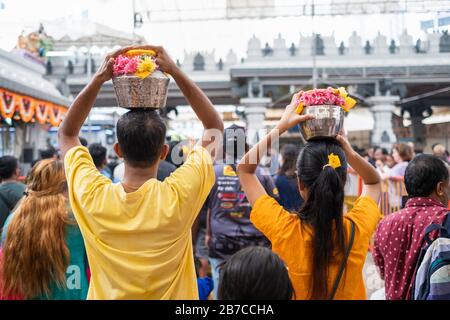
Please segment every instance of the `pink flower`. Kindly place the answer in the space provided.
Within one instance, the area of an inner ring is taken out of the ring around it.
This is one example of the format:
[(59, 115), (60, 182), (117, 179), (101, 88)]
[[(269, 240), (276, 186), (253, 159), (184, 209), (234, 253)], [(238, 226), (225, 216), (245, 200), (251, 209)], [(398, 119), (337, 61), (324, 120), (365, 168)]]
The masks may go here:
[(337, 105), (341, 106), (345, 104), (345, 100), (337, 93), (335, 89), (329, 87), (325, 89), (317, 89), (308, 91), (303, 93), (300, 98), (298, 102), (303, 102), (305, 106), (318, 105), (322, 105), (326, 104)]
[(115, 62), (113, 66), (113, 74), (116, 76), (129, 74), (133, 74), (136, 72), (138, 65), (138, 61), (137, 57), (128, 57), (123, 55), (119, 55), (115, 60)]

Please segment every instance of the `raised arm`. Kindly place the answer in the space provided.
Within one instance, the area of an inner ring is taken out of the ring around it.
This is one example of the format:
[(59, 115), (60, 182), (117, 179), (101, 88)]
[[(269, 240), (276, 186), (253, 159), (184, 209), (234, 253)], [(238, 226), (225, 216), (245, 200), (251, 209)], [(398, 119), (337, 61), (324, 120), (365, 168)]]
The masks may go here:
[[(163, 71), (171, 75), (177, 84), (186, 99), (199, 119), (202, 123), (205, 130), (202, 139), (202, 146), (208, 149), (209, 153), (213, 153), (214, 148), (218, 147), (217, 143), (221, 143), (221, 136), (223, 133), (224, 126), (221, 117), (214, 107), (210, 100), (198, 86), (180, 69), (167, 53), (163, 47), (155, 46), (146, 46), (147, 49), (155, 50), (156, 54), (156, 62)], [(212, 144), (210, 137), (220, 135), (220, 139), (216, 139)]]
[(338, 135), (336, 139), (341, 145), (346, 155), (347, 161), (354, 170), (360, 175), (362, 179), (364, 184), (363, 189), (361, 196), (368, 196), (372, 198), (375, 202), (378, 202), (380, 197), (381, 191), (381, 180), (380, 176), (375, 168), (367, 161), (363, 158), (356, 152), (352, 148), (350, 144), (346, 138), (342, 135)]
[(87, 85), (78, 95), (72, 103), (66, 116), (58, 130), (58, 139), (59, 147), (61, 151), (61, 155), (63, 159), (68, 150), (75, 146), (80, 145), (80, 142), (78, 137), (82, 126), (85, 121), (95, 102), (97, 96), (103, 83), (111, 79), (112, 77), (112, 69), (114, 62), (114, 58), (120, 54), (136, 47), (131, 46), (129, 47), (122, 48), (106, 56), (101, 66)]
[(272, 130), (247, 153), (240, 162), (237, 168), (238, 174), (240, 179), (241, 185), (247, 196), (247, 198), (252, 206), (256, 201), (257, 199), (263, 195), (267, 194), (264, 188), (255, 174), (256, 170), (262, 156), (267, 153), (268, 148), (272, 147), (272, 143), (278, 140), (280, 135), (281, 135), (290, 128), (306, 120), (313, 119), (313, 115), (300, 116), (295, 111), (296, 107), (297, 95), (294, 96), (291, 102), (286, 108), (281, 119), (274, 129)]

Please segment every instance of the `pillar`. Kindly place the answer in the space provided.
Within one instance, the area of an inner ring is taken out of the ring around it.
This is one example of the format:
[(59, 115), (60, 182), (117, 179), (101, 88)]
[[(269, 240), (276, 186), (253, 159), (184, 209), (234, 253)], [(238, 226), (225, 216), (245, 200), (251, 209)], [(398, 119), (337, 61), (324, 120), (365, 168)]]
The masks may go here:
[(415, 146), (418, 149), (423, 149), (427, 146), (426, 139), (426, 126), (422, 122), (424, 119), (432, 114), (430, 107), (423, 103), (418, 102), (408, 106), (405, 108), (408, 112), (410, 116), (411, 124), (411, 131)]
[(395, 103), (399, 100), (399, 96), (375, 96), (368, 99), (368, 101), (371, 105), (370, 109), (373, 114), (374, 118), (374, 128), (372, 132), (371, 139), (371, 143), (374, 145), (378, 145), (384, 148), (390, 149), (394, 143), (396, 143), (397, 139), (394, 133), (392, 125), (392, 115), (395, 110)]
[(239, 103), (245, 106), (245, 112), (247, 124), (247, 141), (251, 146), (257, 142), (267, 133), (264, 124), (266, 109), (267, 106), (272, 102), (271, 98), (263, 97), (253, 97), (249, 98), (242, 98)]

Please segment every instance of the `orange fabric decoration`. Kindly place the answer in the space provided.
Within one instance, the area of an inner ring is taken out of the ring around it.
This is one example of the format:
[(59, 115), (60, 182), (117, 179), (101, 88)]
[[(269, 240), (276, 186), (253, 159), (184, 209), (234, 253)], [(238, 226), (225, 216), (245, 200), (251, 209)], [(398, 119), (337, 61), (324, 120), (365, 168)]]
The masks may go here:
[(29, 99), (25, 97), (20, 97), (19, 102), (19, 111), (20, 117), (23, 122), (27, 123), (31, 121), (34, 115), (35, 110), (34, 107), (34, 101)]
[(49, 124), (53, 126), (59, 126), (64, 116), (67, 111), (67, 107), (53, 104), (47, 101), (36, 99), (29, 96), (22, 95), (6, 90), (0, 88), (0, 117), (5, 119), (7, 118), (11, 118), (17, 121), (22, 121), (26, 123), (32, 122), (30, 123), (38, 122), (43, 125), (45, 124)]

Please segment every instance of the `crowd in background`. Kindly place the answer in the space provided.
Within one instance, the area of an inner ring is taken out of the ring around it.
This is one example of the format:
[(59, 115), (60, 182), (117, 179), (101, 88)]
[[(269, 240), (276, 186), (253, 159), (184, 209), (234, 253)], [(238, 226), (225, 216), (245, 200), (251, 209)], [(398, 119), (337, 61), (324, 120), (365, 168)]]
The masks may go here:
[[(236, 173), (236, 166), (244, 154), (238, 154), (236, 143), (233, 139), (224, 140), (224, 158), (215, 163), (215, 183), (192, 228), (192, 233), (200, 299), (211, 299), (218, 296), (220, 270), (227, 261), (231, 261), (223, 271), (225, 278), (231, 277), (230, 282), (241, 282), (246, 275), (227, 274), (227, 270), (240, 264), (242, 259), (250, 259), (256, 272), (263, 262), (274, 258), (273, 264), (283, 264), (277, 261), (278, 257), (270, 254), (262, 249), (271, 247), (271, 243), (250, 221), (251, 206), (245, 196)], [(57, 149), (50, 148), (40, 152), (40, 159), (33, 163), (33, 167), (24, 182), (19, 167), (19, 161), (12, 156), (4, 156), (0, 158), (0, 223), (2, 227), (2, 245), (5, 241), (7, 229), (15, 207), (26, 193), (26, 184), (36, 183), (35, 179), (43, 179), (44, 172), (38, 171), (52, 170), (53, 178), (47, 182), (51, 186), (62, 182), (57, 179), (64, 180)], [(274, 198), (288, 211), (298, 212), (304, 201), (299, 192), (296, 165), (301, 148), (292, 144), (282, 145), (279, 155), (279, 166), (275, 174), (270, 174), (270, 163), (260, 167), (258, 176), (268, 193)], [(411, 144), (395, 144), (391, 152), (378, 146), (371, 147), (366, 151), (353, 146), (355, 150), (376, 168), (382, 179), (403, 178), (409, 162), (418, 154)], [(122, 161), (118, 161), (116, 157), (108, 157), (114, 160), (108, 162), (107, 149), (99, 143), (88, 144), (84, 138), (80, 137), (82, 144), (87, 147), (95, 165), (101, 174), (116, 183), (122, 181), (124, 168)], [(66, 232), (72, 233), (68, 248), (71, 255), (84, 256), (85, 250), (80, 231), (75, 226), (69, 231), (59, 231), (60, 237)], [(162, 181), (183, 164), (173, 163), (170, 156), (162, 161), (158, 169), (157, 180)], [(170, 145), (170, 150), (185, 159), (188, 150), (180, 140), (169, 136), (165, 139)], [(450, 163), (448, 151), (441, 144), (434, 144), (432, 148), (432, 155), (446, 163)], [(235, 134), (238, 129), (245, 135), (245, 128), (232, 125), (229, 129)], [(86, 297), (86, 286), (84, 292), (70, 297), (76, 299)], [(241, 292), (236, 298), (247, 297), (254, 293)], [(88, 262), (80, 260), (80, 264), (88, 271)], [(62, 279), (61, 261), (50, 261), (60, 265), (59, 273)], [(53, 292), (52, 299), (58, 299), (58, 293)], [(56, 225), (48, 225), (52, 233)], [(88, 275), (82, 279), (87, 285)], [(280, 276), (273, 274), (274, 282)], [(256, 246), (261, 248), (255, 251), (250, 250)], [(225, 150), (232, 150), (232, 154), (226, 154)], [(26, 220), (22, 223), (37, 223)], [(27, 296), (37, 297), (30, 292)], [(72, 224), (77, 225), (72, 216)], [(59, 298), (69, 298), (62, 294)], [(223, 185), (227, 185), (226, 193)]]
[[(419, 296), (428, 275), (416, 268), (428, 239), (427, 226), (444, 224), (450, 195), (449, 154), (442, 145), (433, 145), (433, 155), (422, 154), (409, 144), (396, 144), (390, 151), (374, 146), (365, 152), (351, 146), (345, 136), (308, 142), (302, 147), (288, 144), (281, 147), (279, 160), (271, 146), (281, 134), (311, 117), (296, 114), (295, 95), (276, 127), (252, 147), (245, 142), (245, 128), (234, 125), (224, 130), (223, 121), (208, 98), (177, 66), (161, 47), (148, 47), (157, 53), (158, 66), (173, 77), (204, 127), (204, 134), (198, 145), (194, 146), (166, 136), (166, 125), (155, 110), (135, 110), (125, 113), (117, 122), (115, 152), (123, 161), (108, 162), (107, 148), (98, 143), (89, 143), (78, 135), (103, 83), (111, 79), (113, 57), (131, 48), (120, 49), (106, 59), (91, 81), (74, 101), (58, 132), (59, 147), (45, 150), (22, 182), (18, 160), (11, 156), (0, 157), (0, 222), (2, 229), (0, 257), (0, 298), (5, 299), (354, 299), (367, 299), (362, 271), (370, 247), (381, 276), (385, 281), (385, 299), (407, 299)], [(409, 197), (398, 206), (398, 211), (383, 218), (379, 205), (382, 180), (402, 179)], [(362, 189), (356, 201), (344, 211), (345, 187), (350, 169), (361, 177)], [(434, 282), (426, 297), (450, 299), (450, 291)], [(223, 134), (223, 158), (215, 157), (219, 141), (207, 139), (209, 129)]]

